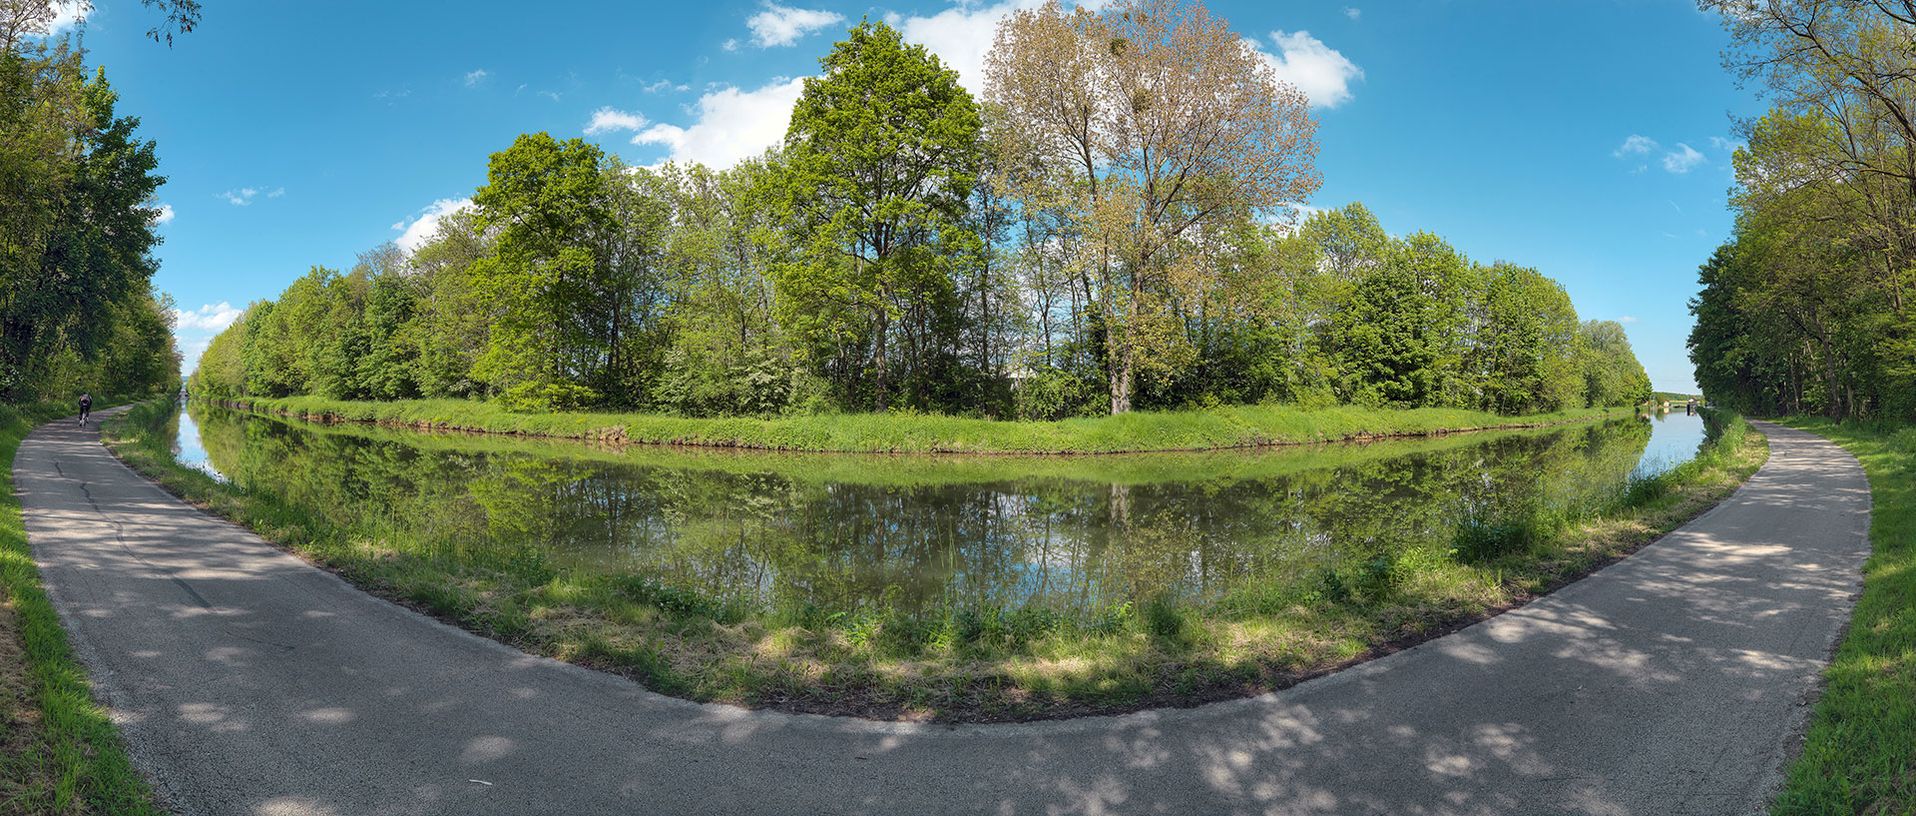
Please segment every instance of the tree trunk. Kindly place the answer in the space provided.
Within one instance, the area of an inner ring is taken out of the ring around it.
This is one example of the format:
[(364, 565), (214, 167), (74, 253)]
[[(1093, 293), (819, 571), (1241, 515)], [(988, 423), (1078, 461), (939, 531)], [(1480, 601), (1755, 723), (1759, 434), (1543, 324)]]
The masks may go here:
[(1132, 408), (1132, 394), (1134, 379), (1133, 357), (1131, 349), (1131, 344), (1127, 342), (1119, 344), (1112, 352), (1109, 368), (1111, 414), (1115, 415), (1129, 412)]
[(875, 389), (874, 402), (876, 410), (882, 412), (888, 410), (888, 361), (887, 356), (889, 316), (886, 310), (881, 306), (877, 311), (878, 326), (876, 336), (876, 345), (874, 357), (875, 375)]

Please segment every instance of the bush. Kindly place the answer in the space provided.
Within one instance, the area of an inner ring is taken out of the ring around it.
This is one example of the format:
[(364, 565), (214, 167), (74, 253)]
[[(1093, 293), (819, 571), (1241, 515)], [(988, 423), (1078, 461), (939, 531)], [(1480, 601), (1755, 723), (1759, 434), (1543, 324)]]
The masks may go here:
[(1013, 391), (1014, 408), (1018, 418), (1028, 420), (1053, 420), (1096, 414), (1098, 400), (1103, 394), (1099, 384), (1073, 372), (1051, 368), (1042, 368), (1017, 381)]
[(1469, 564), (1478, 564), (1516, 555), (1528, 554), (1554, 537), (1566, 524), (1560, 513), (1554, 513), (1536, 505), (1525, 505), (1500, 512), (1488, 512), (1474, 509), (1466, 513), (1456, 528), (1453, 539), (1454, 554), (1458, 561)]

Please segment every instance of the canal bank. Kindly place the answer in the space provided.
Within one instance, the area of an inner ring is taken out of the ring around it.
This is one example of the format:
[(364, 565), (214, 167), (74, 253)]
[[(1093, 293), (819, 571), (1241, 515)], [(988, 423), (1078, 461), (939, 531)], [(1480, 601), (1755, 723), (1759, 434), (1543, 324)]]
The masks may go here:
[(1430, 638), (1529, 599), (1621, 556), (1715, 503), (1762, 460), (1761, 438), (1737, 430), (1700, 449), (1700, 431), (1674, 454), (1650, 444), (1692, 418), (1413, 441), (1252, 452), (1047, 459), (875, 457), (585, 448), (471, 437), (329, 428), (210, 409), (199, 422), (208, 462), (180, 465), (167, 417), (151, 406), (134, 413), (115, 449), (165, 485), (373, 591), (520, 648), (625, 675), (675, 696), (797, 711), (953, 721), (1050, 718), (1188, 704), (1265, 692)]
[[(1761, 809), (1855, 590), (1869, 491), (1854, 461), (1811, 435), (1771, 429), (1775, 455), (1733, 499), (1631, 558), (1547, 597), (1447, 637), (1282, 692), (1202, 707), (1052, 723), (950, 727), (791, 715), (675, 701), (606, 675), (524, 655), (373, 599), (233, 527), (176, 502), (68, 429), (47, 429), (28, 441), (19, 469), (30, 527), (50, 583), (145, 766), (183, 813), (617, 813), (643, 808), (675, 813), (1414, 812), (1500, 814), (1585, 811), (1673, 814), (1744, 812)], [(122, 543), (95, 527), (117, 524), (132, 532)], [(83, 484), (102, 512), (90, 517)]]

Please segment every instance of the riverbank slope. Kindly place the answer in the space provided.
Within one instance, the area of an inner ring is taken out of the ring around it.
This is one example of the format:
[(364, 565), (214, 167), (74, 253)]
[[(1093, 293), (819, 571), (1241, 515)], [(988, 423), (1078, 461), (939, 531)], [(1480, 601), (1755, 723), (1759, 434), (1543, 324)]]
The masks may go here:
[[(1866, 486), (1852, 459), (1807, 435), (1782, 429), (1770, 465), (1722, 507), (1609, 570), (1477, 627), (1284, 692), (1220, 705), (1066, 722), (948, 728), (748, 711), (667, 699), (611, 677), (527, 656), (371, 599), (236, 528), (173, 501), (99, 451), (65, 462), (69, 474), (90, 483), (104, 515), (47, 524), (47, 540), (82, 550), (47, 568), (63, 599), (112, 598), (111, 614), (77, 616), (79, 634), (122, 670), (105, 675), (125, 693), (130, 733), (165, 784), (194, 812), (621, 812), (639, 808), (681, 813), (1253, 812), (1326, 810), (1409, 813), (1434, 802), (1480, 814), (1590, 811), (1673, 814), (1743, 813), (1760, 807), (1803, 709), (1797, 704), (1838, 630), (1864, 549)], [(102, 532), (117, 522), (131, 532), (125, 547), (174, 569), (218, 615), (190, 614), (199, 604), (121, 552)], [(31, 518), (86, 500), (40, 456), (33, 464), (47, 490), (34, 490)]]
[(301, 491), (227, 484), (173, 460), (163, 406), (141, 406), (107, 431), (113, 451), (170, 491), (243, 525), (370, 590), (519, 648), (629, 676), (657, 690), (687, 698), (824, 713), (966, 721), (1050, 718), (1200, 702), (1259, 693), (1442, 634), (1537, 596), (1621, 557), (1704, 511), (1735, 489), (1768, 455), (1762, 436), (1729, 416), (1720, 437), (1695, 459), (1655, 478), (1615, 484), (1577, 507), (1524, 505), (1511, 515), (1479, 519), (1456, 538), (1391, 546), (1365, 563), (1326, 563), (1278, 582), (1241, 587), (1210, 606), (1146, 598), (1083, 619), (1035, 610), (947, 602), (922, 611), (876, 603), (850, 614), (819, 617), (800, 610), (741, 610), (690, 586), (662, 583), (647, 576), (558, 569), (536, 550), (489, 551), (474, 540), (462, 543), (455, 559), (429, 537), (374, 518), (360, 524), (286, 497)]
[(1253, 405), (1043, 421), (1008, 421), (909, 413), (820, 415), (767, 418), (698, 418), (636, 413), (514, 413), (492, 403), (460, 400), (347, 401), (301, 396), (220, 400), (219, 404), (244, 410), (325, 422), (356, 422), (398, 427), (636, 443), (824, 452), (1065, 454), (1203, 450), (1438, 435), (1451, 432), (1538, 427), (1630, 415), (1634, 408), (1583, 408), (1544, 414), (1510, 416), (1460, 409), (1389, 409), (1346, 406), (1323, 408)]

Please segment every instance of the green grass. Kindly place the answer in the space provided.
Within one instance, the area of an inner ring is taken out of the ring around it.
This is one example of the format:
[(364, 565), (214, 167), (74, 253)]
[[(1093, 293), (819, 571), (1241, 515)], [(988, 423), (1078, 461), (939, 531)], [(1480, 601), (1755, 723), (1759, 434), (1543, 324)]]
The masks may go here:
[[(1183, 481), (1260, 479), (1302, 471), (1351, 466), (1378, 459), (1453, 450), (1485, 442), (1475, 431), (1392, 439), (1386, 444), (1292, 446), (1279, 457), (1258, 449), (1233, 448), (1197, 451), (1127, 452), (1087, 456), (1063, 456), (1042, 454), (884, 453), (831, 453), (734, 448), (604, 444), (549, 437), (523, 437), (467, 432), (428, 432), (355, 423), (333, 424), (287, 417), (278, 420), (313, 434), (399, 442), (410, 448), (438, 453), (519, 455), (734, 474), (776, 473), (782, 478), (804, 483), (915, 486), (930, 484), (972, 484), (1027, 479), (1068, 479), (1120, 485), (1137, 485)], [(1563, 423), (1499, 431), (1506, 435), (1542, 435), (1558, 432)]]
[[(162, 406), (143, 406), (107, 426), (114, 452), (173, 492), (246, 526), (369, 590), (526, 650), (629, 676), (662, 693), (787, 710), (953, 721), (1032, 719), (1197, 703), (1282, 687), (1403, 643), (1433, 637), (1556, 587), (1634, 550), (1726, 497), (1767, 456), (1764, 440), (1736, 420), (1704, 455), (1658, 479), (1658, 490), (1618, 488), (1613, 497), (1573, 512), (1559, 508), (1518, 519), (1495, 519), (1481, 541), (1392, 549), (1366, 563), (1324, 569), (1271, 585), (1250, 585), (1202, 606), (1149, 598), (1079, 619), (1040, 608), (901, 610), (882, 603), (835, 615), (739, 610), (639, 576), (553, 569), (535, 553), (490, 550), (478, 541), (449, 553), (392, 525), (347, 526), (266, 489), (253, 490), (222, 483), (172, 460)], [(433, 444), (502, 444), (484, 439), (424, 435)], [(1160, 475), (1140, 463), (1139, 477)]]
[(1794, 418), (1786, 424), (1825, 436), (1855, 455), (1869, 475), (1873, 504), (1870, 538), (1874, 550), (1864, 569), (1864, 589), (1845, 637), (1825, 673), (1826, 688), (1815, 710), (1801, 756), (1788, 768), (1786, 785), (1771, 808), (1779, 816), (1822, 814), (1916, 814), (1916, 426), (1901, 424), (1836, 423), (1822, 418)]
[(35, 421), (69, 413), (69, 409), (0, 407), (0, 607), (0, 641), (0, 669), (0, 741), (0, 814), (158, 814), (147, 786), (126, 757), (116, 728), (91, 695), (87, 676), (70, 649), (67, 637), (42, 587), (28, 545), (19, 503), (13, 491), (12, 464), (15, 452)]
[(232, 404), (261, 412), (319, 420), (372, 423), (392, 426), (627, 442), (800, 451), (923, 453), (1102, 453), (1220, 449), (1386, 437), (1435, 435), (1451, 431), (1535, 427), (1630, 414), (1633, 408), (1587, 409), (1515, 417), (1460, 409), (1377, 409), (1346, 406), (1320, 409), (1258, 405), (1046, 421), (1005, 421), (909, 413), (823, 415), (771, 418), (693, 418), (648, 414), (586, 413), (513, 413), (493, 403), (461, 400), (342, 401), (302, 396), (276, 399), (248, 398)]

